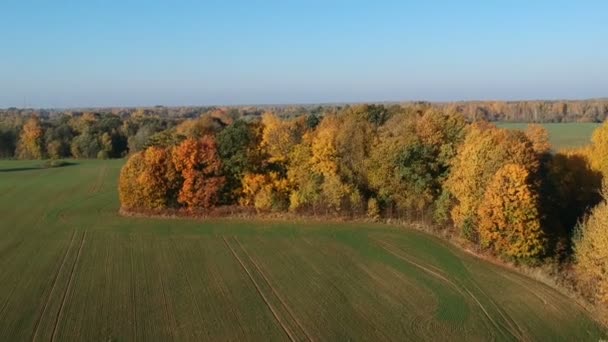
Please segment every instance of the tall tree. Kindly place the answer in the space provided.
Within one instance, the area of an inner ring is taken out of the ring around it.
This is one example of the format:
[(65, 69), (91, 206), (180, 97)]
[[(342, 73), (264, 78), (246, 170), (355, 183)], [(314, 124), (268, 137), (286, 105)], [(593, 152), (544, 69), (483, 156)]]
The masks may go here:
[(22, 129), (17, 148), (17, 156), (21, 159), (42, 159), (44, 155), (44, 145), (43, 141), (44, 133), (40, 120), (37, 116), (31, 116), (26, 122)]
[[(590, 216), (579, 226), (579, 234), (575, 240), (575, 247), (576, 269), (583, 282), (593, 290), (589, 291), (596, 296), (596, 299), (603, 303), (608, 304), (608, 199), (605, 191), (603, 201), (598, 206), (594, 208)], [(608, 190), (605, 185), (605, 190)]]
[(453, 162), (450, 174), (445, 184), (446, 189), (454, 196), (456, 202), (451, 212), (451, 216), (455, 225), (466, 238), (473, 240), (477, 240), (477, 216), (478, 208), (483, 199), (484, 192), (488, 184), (496, 172), (505, 165), (511, 163), (520, 165), (534, 175), (538, 172), (539, 166), (538, 156), (534, 150), (532, 144), (522, 132), (499, 129), (492, 125), (483, 122), (472, 125)]
[(538, 196), (529, 171), (524, 166), (516, 164), (507, 164), (497, 171), (488, 186), (478, 210), (479, 214), (479, 233), (481, 245), (504, 257), (526, 262), (533, 262), (545, 252), (546, 246), (545, 235), (541, 227)]
[(174, 149), (172, 157), (176, 170), (182, 174), (183, 182), (178, 197), (178, 202), (184, 205), (189, 209), (209, 208), (216, 204), (219, 198), (219, 192), (224, 184), (225, 179), (221, 174), (221, 161), (217, 153), (216, 142), (212, 136), (206, 135), (199, 139), (189, 138), (185, 140)]

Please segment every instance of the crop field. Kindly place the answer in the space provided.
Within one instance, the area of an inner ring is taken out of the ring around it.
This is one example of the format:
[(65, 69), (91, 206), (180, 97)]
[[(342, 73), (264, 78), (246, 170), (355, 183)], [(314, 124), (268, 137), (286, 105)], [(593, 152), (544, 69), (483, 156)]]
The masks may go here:
[(117, 179), (123, 160), (109, 161), (75, 161), (69, 166), (46, 169), (39, 168), (40, 162), (0, 161), (0, 341), (47, 340), (55, 341), (144, 340), (262, 340), (414, 340), (540, 340), (597, 341), (607, 335), (582, 307), (549, 287), (508, 270), (475, 258), (437, 239), (416, 231), (382, 225), (357, 223), (251, 222), (225, 219), (205, 221), (129, 218), (118, 216)]
[[(546, 128), (549, 134), (549, 139), (551, 144), (554, 148), (554, 150), (558, 150), (566, 148), (574, 148), (583, 146), (589, 143), (593, 132), (597, 128), (601, 125), (597, 123), (546, 123), (541, 125)], [(525, 130), (528, 124), (524, 123), (508, 123), (503, 122), (497, 123), (497, 127), (520, 130)]]

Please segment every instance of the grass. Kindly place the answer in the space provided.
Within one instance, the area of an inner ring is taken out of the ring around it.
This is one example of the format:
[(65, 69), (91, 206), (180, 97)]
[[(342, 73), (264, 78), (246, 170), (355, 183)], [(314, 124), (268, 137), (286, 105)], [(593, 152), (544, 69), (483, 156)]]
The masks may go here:
[(79, 161), (60, 168), (38, 168), (39, 162), (0, 161), (0, 175), (0, 340), (213, 340), (465, 340), (597, 340), (607, 335), (584, 309), (549, 287), (520, 275), (472, 257), (435, 238), (419, 232), (372, 224), (249, 222), (233, 220), (168, 220), (122, 217), (118, 215), (116, 184), (122, 161)]
[[(566, 148), (574, 148), (583, 146), (589, 143), (594, 130), (602, 124), (596, 123), (547, 123), (542, 125), (548, 130), (550, 142), (554, 148), (554, 150), (558, 150)], [(520, 130), (525, 130), (528, 124), (526, 123), (506, 123), (502, 122), (497, 124), (499, 127), (504, 128)]]

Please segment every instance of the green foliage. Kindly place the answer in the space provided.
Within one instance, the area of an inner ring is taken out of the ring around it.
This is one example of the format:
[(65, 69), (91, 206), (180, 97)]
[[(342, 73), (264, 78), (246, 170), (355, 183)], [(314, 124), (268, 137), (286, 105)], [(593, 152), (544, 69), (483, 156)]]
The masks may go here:
[(255, 172), (261, 168), (262, 158), (262, 154), (258, 147), (260, 140), (259, 130), (257, 126), (246, 122), (242, 120), (238, 120), (220, 132), (217, 136), (218, 154), (222, 161), (222, 170), (227, 179), (225, 187), (223, 191), (224, 195), (224, 202), (228, 202), (235, 201), (241, 190), (241, 180), (246, 172)]

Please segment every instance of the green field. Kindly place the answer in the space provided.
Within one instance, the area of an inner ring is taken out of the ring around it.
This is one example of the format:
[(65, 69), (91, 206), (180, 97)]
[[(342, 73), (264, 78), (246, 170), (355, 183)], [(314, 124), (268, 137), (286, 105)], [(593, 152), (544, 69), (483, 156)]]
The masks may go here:
[[(541, 125), (546, 128), (549, 134), (549, 138), (554, 150), (558, 150), (566, 148), (571, 148), (584, 146), (590, 142), (593, 131), (601, 125), (597, 123), (546, 123)], [(497, 123), (497, 126), (504, 128), (521, 130), (525, 130), (528, 124), (526, 123), (503, 123)]]
[(581, 306), (543, 284), (475, 258), (423, 233), (381, 225), (362, 224), (280, 223), (225, 220), (205, 221), (128, 218), (119, 216), (116, 183), (121, 161), (76, 161), (74, 165), (50, 169), (38, 169), (39, 162), (0, 161), (0, 341), (45, 340), (99, 341), (104, 340), (261, 340), (485, 340), (597, 341), (606, 335)]

